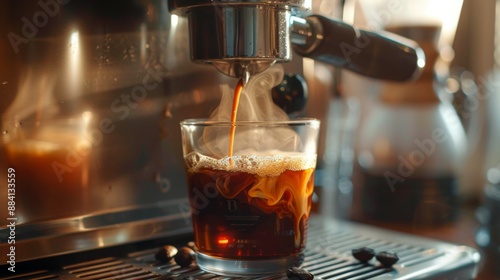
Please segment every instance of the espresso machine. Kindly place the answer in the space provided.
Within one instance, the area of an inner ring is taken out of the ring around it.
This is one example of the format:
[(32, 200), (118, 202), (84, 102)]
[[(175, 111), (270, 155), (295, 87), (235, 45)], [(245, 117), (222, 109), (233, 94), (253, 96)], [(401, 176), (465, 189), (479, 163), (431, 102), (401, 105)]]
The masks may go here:
[[(9, 195), (1, 196), (0, 229), (0, 276), (12, 279), (222, 279), (218, 276), (203, 272), (193, 263), (186, 266), (172, 261), (163, 264), (154, 256), (158, 248), (167, 244), (179, 247), (188, 246), (191, 236), (190, 206), (187, 197), (179, 122), (188, 118), (206, 118), (217, 106), (223, 85), (234, 86), (238, 77), (246, 81), (276, 64), (282, 65), (286, 72), (311, 77), (305, 66), (309, 58), (371, 78), (403, 82), (418, 77), (425, 64), (424, 54), (415, 42), (395, 35), (361, 30), (340, 21), (314, 14), (311, 0), (168, 0), (84, 1), (48, 0), (36, 2), (5, 1), (0, 10), (0, 30), (3, 35), (0, 46), (0, 80), (2, 131), (0, 166), (1, 191)], [(474, 278), (479, 260), (479, 253), (471, 248), (337, 220), (319, 213), (311, 219), (304, 268), (315, 274), (317, 279), (400, 279), (457, 277)], [(365, 246), (398, 252), (401, 261), (391, 268), (376, 263), (360, 263), (351, 256), (350, 249)], [(329, 96), (329, 92), (309, 90), (310, 99)], [(286, 279), (286, 276), (276, 276), (271, 279)], [(318, 169), (323, 152), (320, 148)]]

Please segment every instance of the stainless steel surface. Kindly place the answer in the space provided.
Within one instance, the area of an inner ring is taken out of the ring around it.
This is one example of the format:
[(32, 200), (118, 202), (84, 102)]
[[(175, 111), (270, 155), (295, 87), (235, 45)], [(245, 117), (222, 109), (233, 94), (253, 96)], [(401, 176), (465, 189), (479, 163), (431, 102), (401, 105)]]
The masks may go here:
[[(309, 52), (318, 46), (320, 42), (319, 38), (316, 38), (312, 32), (311, 22), (310, 22), (305, 19), (301, 17), (295, 16), (290, 17), (290, 25), (291, 33), (290, 38), (292, 43), (295, 47), (301, 49), (306, 51), (304, 52)], [(322, 34), (321, 26), (317, 26), (316, 31), (318, 34)]]
[[(63, 254), (86, 251), (97, 248), (104, 248), (157, 238), (188, 233), (192, 231), (189, 210), (189, 203), (186, 198), (172, 199), (152, 204), (119, 209), (112, 209), (98, 213), (61, 219), (57, 219), (33, 224), (22, 224), (16, 226), (16, 261), (26, 261), (56, 256)], [(0, 232), (0, 240), (7, 240), (10, 233), (9, 228), (2, 228)], [(0, 251), (8, 251), (10, 244), (3, 242), (0, 246)]]
[[(305, 261), (303, 267), (315, 275), (315, 279), (471, 279), (475, 277), (479, 259), (479, 253), (471, 248), (394, 232), (366, 226), (317, 217), (312, 217), (309, 228), (308, 245)], [(186, 268), (182, 268), (173, 262), (166, 264), (158, 263), (154, 258), (155, 248), (129, 253), (123, 256), (103, 256), (97, 259), (76, 263), (65, 264), (56, 269), (40, 269), (29, 274), (20, 274), (7, 279), (50, 279), (54, 278), (67, 279), (183, 279), (188, 276), (192, 279), (243, 279), (223, 277), (203, 272), (195, 265)], [(360, 263), (351, 256), (351, 249), (363, 246), (368, 246), (377, 251), (387, 250), (397, 252), (400, 259), (398, 263), (390, 268), (380, 266), (377, 261), (373, 260), (366, 264)], [(287, 276), (262, 276), (248, 279), (286, 280)], [(179, 247), (186, 244), (174, 244)]]
[(226, 6), (234, 5), (238, 6), (247, 5), (272, 5), (284, 7), (288, 8), (292, 7), (310, 9), (311, 7), (311, 1), (307, 0), (214, 0), (171, 0), (169, 3), (170, 10), (177, 10), (181, 13), (186, 13), (189, 9), (194, 8), (205, 6), (210, 6), (217, 5), (221, 6), (228, 5)]
[(303, 7), (305, 1), (222, 1), (215, 2), (211, 1), (189, 1), (175, 0), (169, 2), (171, 11), (180, 15), (186, 15), (189, 21), (189, 27), (191, 59), (195, 61), (212, 64), (220, 71), (226, 75), (239, 78), (247, 70), (252, 76), (265, 70), (277, 61), (281, 62), (290, 61), (292, 54), (289, 37), (288, 22), (292, 7)]

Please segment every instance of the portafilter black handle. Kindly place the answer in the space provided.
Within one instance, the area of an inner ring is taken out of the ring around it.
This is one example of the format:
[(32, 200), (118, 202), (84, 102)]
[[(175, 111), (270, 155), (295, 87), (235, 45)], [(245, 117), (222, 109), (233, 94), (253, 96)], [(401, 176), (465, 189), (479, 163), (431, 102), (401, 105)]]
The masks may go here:
[(317, 15), (313, 15), (305, 18), (291, 16), (291, 40), (295, 51), (302, 56), (310, 58), (330, 64), (336, 67), (343, 68), (367, 77), (385, 80), (404, 81), (415, 79), (419, 77), (425, 65), (425, 56), (424, 52), (415, 41), (387, 32), (373, 32), (361, 30), (349, 24)]

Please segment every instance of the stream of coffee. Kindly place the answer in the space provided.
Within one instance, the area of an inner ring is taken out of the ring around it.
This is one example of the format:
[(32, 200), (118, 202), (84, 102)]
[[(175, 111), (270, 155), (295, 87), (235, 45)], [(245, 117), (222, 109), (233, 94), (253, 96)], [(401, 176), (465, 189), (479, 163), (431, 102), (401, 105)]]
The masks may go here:
[(233, 154), (234, 140), (236, 125), (236, 120), (238, 108), (238, 106), (240, 98), (243, 88), (243, 78), (240, 78), (235, 88), (233, 101), (231, 115), (231, 125), (229, 139), (229, 148), (228, 155), (231, 166), (232, 164), (232, 160), (231, 158)]

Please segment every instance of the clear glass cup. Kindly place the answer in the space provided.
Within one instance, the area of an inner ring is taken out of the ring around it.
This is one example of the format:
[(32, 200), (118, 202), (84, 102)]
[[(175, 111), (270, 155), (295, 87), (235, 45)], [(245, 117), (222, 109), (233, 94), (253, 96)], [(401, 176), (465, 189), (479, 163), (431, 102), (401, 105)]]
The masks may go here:
[[(317, 141), (320, 122), (315, 119), (299, 119), (301, 120), (279, 121), (237, 122), (233, 125), (229, 122), (219, 122), (203, 120), (186, 120), (181, 123), (183, 146), (194, 235), (197, 251), (197, 263), (201, 269), (213, 273), (231, 276), (283, 274), (289, 266), (302, 264), (305, 245), (306, 232), (314, 184), (314, 172), (316, 164)], [(229, 158), (230, 134), (233, 129), (235, 133), (232, 155)]]
[(5, 164), (16, 171), (16, 210), (18, 224), (32, 224), (53, 219), (66, 218), (85, 214), (88, 209), (89, 201), (89, 185), (92, 145), (88, 132), (89, 112), (81, 117), (65, 118), (56, 118), (37, 122), (28, 118), (22, 121), (11, 121), (5, 120), (3, 136), (0, 140), (5, 153)]

